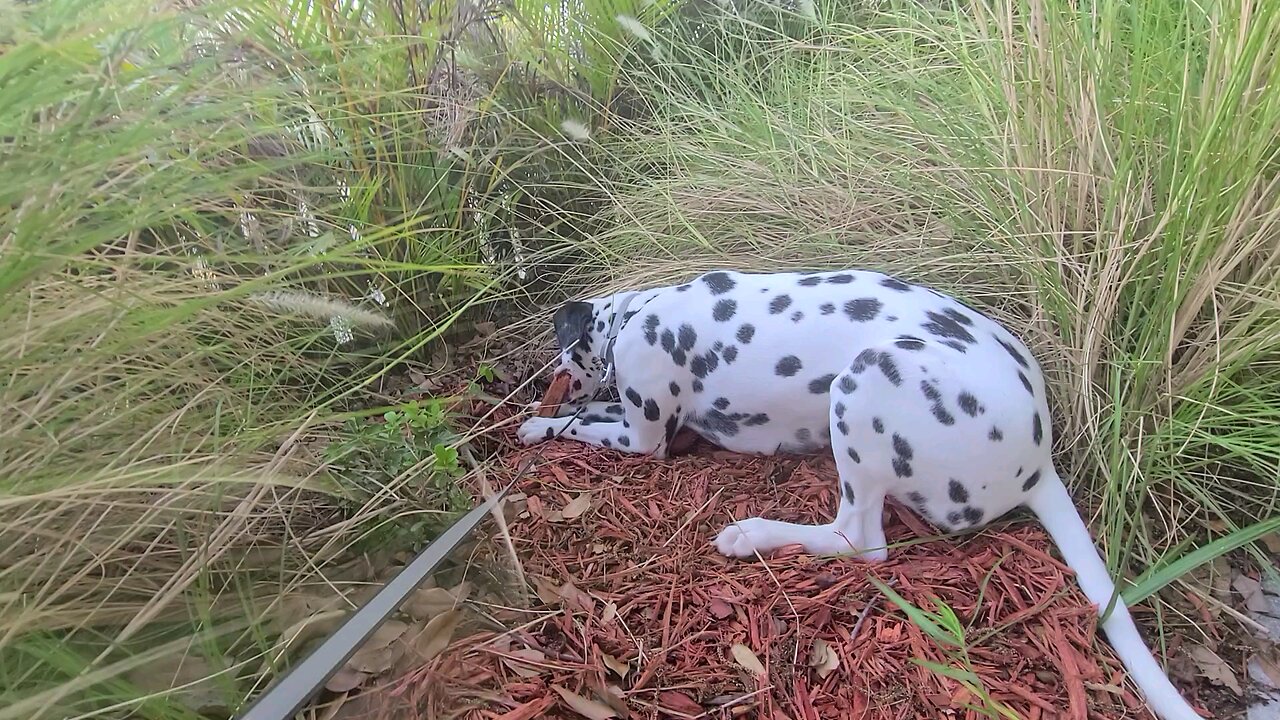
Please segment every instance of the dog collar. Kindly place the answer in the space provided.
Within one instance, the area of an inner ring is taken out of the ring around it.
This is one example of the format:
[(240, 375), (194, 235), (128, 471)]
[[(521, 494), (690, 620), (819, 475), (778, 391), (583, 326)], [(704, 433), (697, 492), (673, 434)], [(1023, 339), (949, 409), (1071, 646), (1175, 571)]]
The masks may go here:
[(615, 309), (606, 340), (604, 359), (606, 364), (605, 370), (600, 383), (600, 387), (606, 387), (611, 379), (614, 372), (615, 365), (613, 353), (613, 348), (618, 334), (625, 323), (626, 311), (631, 301), (638, 293), (629, 291), (622, 299)]

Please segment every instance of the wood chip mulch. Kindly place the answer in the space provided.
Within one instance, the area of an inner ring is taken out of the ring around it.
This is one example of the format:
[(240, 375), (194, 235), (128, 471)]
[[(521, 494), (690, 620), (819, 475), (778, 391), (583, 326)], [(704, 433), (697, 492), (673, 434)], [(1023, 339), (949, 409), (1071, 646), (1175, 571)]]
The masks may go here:
[[(456, 640), (446, 652), (390, 691), (425, 717), (516, 720), (539, 718), (752, 718), (780, 720), (1003, 717), (974, 709), (983, 705), (976, 687), (1023, 718), (1151, 719), (1105, 642), (1096, 640), (1096, 613), (1077, 587), (1069, 569), (1051, 555), (1051, 542), (1035, 522), (1022, 517), (964, 537), (943, 539), (910, 510), (890, 502), (885, 514), (889, 542), (917, 541), (891, 550), (889, 562), (872, 565), (855, 559), (814, 557), (785, 549), (762, 562), (729, 560), (716, 553), (710, 541), (728, 520), (759, 515), (791, 521), (826, 522), (834, 510), (835, 468), (825, 456), (743, 457), (703, 446), (664, 462), (562, 439), (527, 449), (514, 442), (514, 425), (506, 432), (505, 473), (490, 480), (504, 485), (530, 454), (541, 451), (544, 459), (514, 488), (509, 530), (533, 592), (529, 608), (483, 608), (506, 632), (484, 630)], [(916, 607), (936, 612), (935, 599), (952, 609), (964, 628), (966, 648), (959, 652), (935, 642), (869, 580), (874, 576)], [(955, 677), (970, 676), (969, 688), (935, 669)]]

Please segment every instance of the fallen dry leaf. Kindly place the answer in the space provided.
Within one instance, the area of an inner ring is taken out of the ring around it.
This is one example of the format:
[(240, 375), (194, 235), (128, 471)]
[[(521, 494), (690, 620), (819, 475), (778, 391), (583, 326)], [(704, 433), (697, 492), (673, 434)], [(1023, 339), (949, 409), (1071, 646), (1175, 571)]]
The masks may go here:
[(607, 653), (602, 653), (602, 659), (605, 665), (615, 673), (621, 679), (625, 679), (630, 670), (630, 664), (615, 657)]
[(346, 667), (362, 673), (376, 674), (388, 670), (403, 652), (403, 646), (394, 642), (405, 634), (409, 627), (406, 623), (396, 620), (388, 620), (376, 629), (372, 635), (347, 661)]
[(1189, 655), (1195, 664), (1201, 676), (1205, 677), (1215, 684), (1230, 688), (1237, 695), (1242, 694), (1242, 688), (1237, 677), (1228, 664), (1219, 656), (1206, 646), (1197, 645), (1191, 648)]
[(1280, 554), (1280, 533), (1270, 533), (1260, 538), (1261, 542), (1265, 545), (1270, 552), (1274, 554)]
[(532, 664), (523, 663), (511, 658), (525, 659), (535, 663), (545, 663), (546, 657), (542, 651), (531, 648), (525, 648), (510, 651), (506, 654), (512, 657), (503, 657), (503, 663), (520, 677), (529, 678), (536, 677), (542, 674), (545, 670)]
[(812, 643), (809, 659), (809, 666), (814, 668), (820, 678), (824, 679), (837, 669), (840, 664), (838, 655), (824, 639), (818, 638)]
[(346, 667), (342, 667), (326, 682), (324, 687), (331, 692), (347, 692), (360, 686), (369, 675)]
[(554, 701), (551, 697), (546, 696), (524, 704), (493, 719), (496, 720), (533, 720), (534, 718), (543, 717), (546, 711)]
[(605, 604), (600, 621), (602, 625), (607, 625), (617, 618), (617, 605), (615, 602), (611, 601)]
[(658, 697), (659, 705), (664, 708), (689, 717), (696, 717), (704, 713), (704, 707), (685, 693), (673, 690), (660, 692)]
[(604, 720), (617, 717), (616, 711), (607, 705), (581, 696), (558, 685), (551, 685), (552, 689), (557, 692), (567, 705), (577, 713), (591, 720)]
[(1263, 592), (1261, 583), (1247, 575), (1241, 574), (1236, 577), (1232, 584), (1233, 588), (1241, 594), (1247, 608), (1254, 613), (1268, 612), (1270, 605)]
[(712, 615), (718, 619), (726, 619), (734, 614), (732, 607), (727, 603), (719, 599), (713, 599), (709, 605), (709, 609)]
[(567, 504), (563, 509), (558, 512), (553, 512), (547, 519), (553, 522), (560, 522), (575, 519), (590, 509), (592, 500), (590, 493), (582, 493)]
[(536, 593), (545, 605), (553, 606), (559, 604), (562, 600), (559, 587), (551, 579), (540, 576), (533, 576), (533, 581)]
[(766, 674), (765, 669), (756, 655), (751, 649), (740, 643), (732, 645), (731, 652), (734, 658), (739, 665), (756, 675), (761, 676)]
[(415, 620), (425, 621), (453, 609), (466, 600), (470, 592), (470, 586), (464, 583), (453, 590), (438, 587), (418, 589), (401, 607), (402, 611)]
[(1254, 656), (1252, 660), (1256, 665), (1258, 672), (1249, 673), (1256, 681), (1273, 689), (1280, 689), (1280, 664), (1276, 660), (1273, 648), (1272, 652), (1260, 652)]
[(446, 649), (452, 639), (453, 634), (463, 617), (463, 611), (455, 609), (437, 615), (430, 620), (412, 642), (412, 648), (422, 662), (428, 662), (433, 659)]

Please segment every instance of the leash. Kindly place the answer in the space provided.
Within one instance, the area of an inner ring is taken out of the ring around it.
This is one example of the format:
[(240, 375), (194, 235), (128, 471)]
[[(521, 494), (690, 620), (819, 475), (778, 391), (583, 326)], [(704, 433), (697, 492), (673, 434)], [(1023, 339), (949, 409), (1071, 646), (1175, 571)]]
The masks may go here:
[(459, 545), (515, 484), (515, 479), (450, 527), (390, 580), (371, 598), (350, 616), (320, 645), (249, 707), (239, 720), (289, 720), (304, 706), (375, 631), (410, 595), (431, 572)]
[[(329, 637), (249, 706), (238, 720), (289, 720), (311, 700), (356, 651), (479, 524), (527, 472), (534, 462), (544, 459), (541, 447), (517, 470), (515, 479), (469, 512), (424, 549), (373, 596), (346, 619)], [(595, 400), (612, 378), (614, 369), (613, 346), (622, 327), (626, 310), (636, 293), (632, 292), (624, 298), (614, 314), (606, 340), (605, 357), (606, 367), (600, 383), (592, 394), (591, 400)], [(574, 420), (587, 409), (586, 402), (569, 417)], [(567, 423), (552, 439), (558, 438), (570, 427)], [(569, 347), (575, 348), (579, 340)]]

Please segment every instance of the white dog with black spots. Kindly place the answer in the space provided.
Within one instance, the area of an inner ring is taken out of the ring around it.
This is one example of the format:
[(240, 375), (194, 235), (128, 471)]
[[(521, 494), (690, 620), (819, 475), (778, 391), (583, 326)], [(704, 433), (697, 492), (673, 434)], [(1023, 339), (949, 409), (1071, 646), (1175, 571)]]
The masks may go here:
[[(563, 305), (553, 316), (562, 370), (572, 375), (570, 396), (559, 417), (527, 419), (518, 430), (521, 441), (531, 444), (563, 435), (593, 445), (664, 458), (677, 431), (686, 425), (711, 442), (730, 451), (759, 454), (833, 452), (839, 475), (839, 505), (833, 521), (820, 525), (795, 524), (756, 517), (728, 524), (713, 541), (722, 554), (743, 559), (797, 543), (813, 554), (854, 554), (868, 561), (883, 561), (888, 555), (881, 517), (885, 498), (892, 495), (944, 531), (972, 530), (1022, 505), (1032, 510), (1050, 533), (1089, 600), (1105, 609), (1117, 591), (1051, 458), (1052, 426), (1041, 369), (1025, 345), (997, 322), (949, 296), (878, 272), (848, 270), (770, 274), (715, 271), (682, 285), (627, 292)], [(1119, 598), (1102, 628), (1154, 712), (1165, 720), (1199, 719), (1159, 666)], [(592, 402), (598, 390), (615, 385), (622, 402)]]

